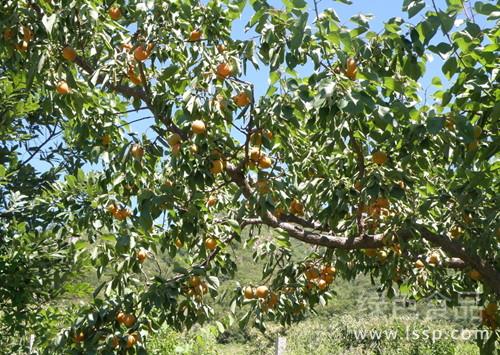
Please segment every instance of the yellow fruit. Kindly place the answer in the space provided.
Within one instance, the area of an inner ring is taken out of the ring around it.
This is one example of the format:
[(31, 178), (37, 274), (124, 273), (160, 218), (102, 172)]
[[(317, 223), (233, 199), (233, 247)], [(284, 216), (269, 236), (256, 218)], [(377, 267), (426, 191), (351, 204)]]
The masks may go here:
[(265, 298), (268, 296), (269, 292), (268, 287), (266, 286), (260, 286), (256, 288), (255, 293), (255, 294), (257, 298)]
[(450, 235), (454, 238), (455, 238), (459, 237), (462, 233), (462, 229), (458, 226), (454, 225), (450, 230)]
[(108, 134), (105, 135), (101, 137), (101, 142), (103, 146), (108, 146), (110, 144), (111, 140), (111, 136)]
[(387, 252), (384, 250), (380, 250), (378, 251), (377, 252), (377, 256), (379, 260), (379, 261), (384, 262), (387, 258)]
[(200, 120), (196, 120), (192, 122), (191, 129), (194, 134), (203, 134), (206, 130), (206, 128), (204, 122)]
[(232, 67), (227, 63), (222, 63), (218, 65), (216, 71), (217, 75), (223, 79), (224, 79), (231, 75), (232, 73)]
[(259, 160), (259, 167), (262, 169), (266, 169), (271, 167), (272, 165), (272, 160), (270, 157), (266, 156), (262, 156)]
[(189, 40), (190, 42), (199, 41), (201, 38), (202, 32), (198, 30), (195, 30), (191, 32), (189, 36)]
[(199, 276), (194, 276), (196, 275), (192, 276), (191, 276), (188, 281), (189, 285), (194, 288), (195, 287), (199, 286), (201, 284), (201, 280)]
[(140, 250), (137, 254), (137, 259), (139, 263), (143, 263), (147, 258), (147, 252), (144, 250)]
[(249, 154), (251, 160), (255, 162), (258, 162), (260, 159), (262, 155), (260, 148), (259, 148), (254, 147), (250, 149)]
[(233, 100), (238, 107), (243, 107), (248, 105), (251, 103), (251, 99), (250, 98), (245, 92), (242, 92), (233, 97)]
[(138, 144), (134, 144), (131, 149), (131, 154), (135, 159), (140, 160), (144, 155), (144, 148)]
[(290, 204), (290, 211), (292, 214), (299, 215), (303, 215), (304, 211), (304, 207), (303, 206), (297, 199), (294, 199)]
[(206, 238), (204, 242), (206, 249), (210, 250), (214, 250), (217, 246), (217, 241), (215, 239), (211, 238)]
[(116, 6), (112, 6), (108, 11), (108, 13), (111, 18), (111, 19), (115, 20), (115, 21), (120, 19), (122, 15), (120, 8)]
[(183, 246), (183, 242), (181, 240), (177, 238), (175, 242), (176, 247), (178, 248), (182, 248)]
[(23, 41), (29, 42), (33, 37), (33, 33), (31, 29), (29, 27), (25, 26), (23, 26)]
[(198, 152), (198, 148), (196, 144), (192, 144), (189, 149), (192, 154), (196, 154)]
[(254, 291), (252, 287), (248, 286), (244, 288), (243, 292), (246, 299), (253, 299), (254, 297)]
[(62, 53), (63, 58), (67, 60), (72, 62), (76, 59), (77, 55), (76, 51), (72, 48), (68, 46), (67, 46), (63, 48)]
[(415, 263), (415, 267), (419, 269), (421, 269), (425, 267), (425, 265), (421, 260), (417, 260)]
[(135, 338), (133, 335), (129, 334), (127, 337), (127, 341), (126, 348), (130, 348), (134, 346), (137, 342), (136, 336)]
[(214, 196), (210, 196), (207, 201), (207, 206), (210, 207), (214, 206), (217, 202), (217, 198)]
[(222, 160), (219, 159), (217, 160), (212, 161), (212, 166), (210, 170), (213, 175), (215, 175), (221, 173), (224, 169), (224, 165)]
[(472, 280), (479, 281), (481, 278), (481, 274), (476, 270), (473, 270), (469, 271), (468, 275)]
[(62, 94), (60, 95), (65, 95), (70, 93), (71, 91), (68, 85), (65, 81), (61, 81), (57, 84), (56, 89), (57, 93)]
[(437, 265), (440, 263), (440, 257), (438, 253), (433, 253), (428, 257), (427, 262), (428, 263), (436, 266)]
[(77, 332), (74, 337), (74, 341), (77, 343), (79, 343), (83, 341), (84, 341), (85, 337), (83, 332), (81, 331), (79, 332)]
[(347, 61), (346, 70), (346, 75), (349, 79), (354, 80), (355, 80), (357, 72), (357, 65), (354, 59), (353, 58), (349, 58)]
[(377, 151), (372, 154), (372, 161), (377, 164), (380, 165), (384, 165), (388, 158), (386, 153), (379, 151)]
[(137, 61), (141, 62), (144, 61), (149, 58), (152, 49), (151, 45), (148, 45), (147, 48), (145, 46), (141, 45), (142, 46), (138, 46), (134, 51), (134, 57)]
[(173, 146), (181, 142), (182, 139), (181, 139), (180, 135), (176, 133), (172, 133), (167, 139), (168, 144), (172, 147)]
[(135, 324), (136, 320), (136, 317), (134, 315), (130, 314), (126, 314), (123, 320), (123, 323), (125, 326), (130, 328), (131, 327)]
[(321, 278), (318, 282), (318, 288), (321, 290), (323, 290), (327, 288), (328, 286), (328, 282), (326, 280), (322, 279)]

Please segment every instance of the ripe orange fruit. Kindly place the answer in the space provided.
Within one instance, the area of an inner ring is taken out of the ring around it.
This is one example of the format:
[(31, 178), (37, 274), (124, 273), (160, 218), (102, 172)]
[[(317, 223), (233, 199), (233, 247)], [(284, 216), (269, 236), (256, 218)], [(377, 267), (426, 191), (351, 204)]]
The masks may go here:
[(333, 282), (334, 278), (334, 276), (330, 274), (324, 274), (322, 277), (322, 279), (326, 281), (329, 284)]
[(118, 347), (120, 343), (120, 339), (117, 335), (113, 336), (112, 341), (112, 347), (114, 348)]
[(183, 246), (183, 242), (181, 240), (177, 238), (175, 242), (176, 247), (178, 248), (182, 248)]
[(260, 149), (261, 148), (258, 148), (254, 147), (250, 149), (249, 155), (251, 160), (255, 162), (257, 162), (260, 160), (262, 153)]
[(479, 281), (481, 278), (481, 274), (476, 270), (473, 270), (469, 271), (468, 275), (472, 280)]
[(206, 131), (206, 127), (204, 122), (200, 120), (196, 120), (192, 122), (191, 129), (194, 134), (202, 134)]
[(217, 202), (217, 197), (213, 196), (210, 196), (207, 201), (207, 206), (211, 207), (215, 205)]
[(129, 80), (136, 85), (142, 85), (142, 79), (139, 74), (138, 76), (132, 66), (130, 66), (127, 73)]
[(328, 265), (323, 268), (322, 272), (327, 275), (336, 275), (336, 268), (330, 265)]
[(65, 81), (61, 81), (57, 84), (56, 89), (57, 93), (62, 94), (60, 95), (65, 95), (70, 93), (71, 91), (68, 85)]
[(214, 250), (217, 246), (217, 241), (213, 238), (206, 238), (204, 242), (206, 249), (210, 250)]
[(319, 278), (320, 274), (318, 270), (316, 268), (312, 267), (311, 267), (307, 269), (306, 270), (304, 273), (306, 277), (307, 280), (313, 280)]
[(425, 265), (421, 260), (417, 260), (415, 263), (415, 267), (419, 269), (421, 269), (425, 267)]
[(222, 54), (225, 50), (225, 46), (222, 44), (218, 44), (216, 48), (217, 48), (218, 53)]
[(260, 286), (256, 288), (255, 292), (255, 296), (258, 298), (265, 298), (268, 296), (269, 292), (268, 287), (266, 286)]
[(440, 260), (440, 257), (438, 253), (432, 253), (428, 258), (427, 262), (430, 264), (435, 265), (435, 266), (439, 264)]
[(149, 58), (150, 54), (151, 54), (151, 50), (148, 50), (150, 47), (146, 48), (144, 45), (139, 45), (134, 51), (134, 57), (137, 61), (141, 62), (144, 61)]
[(372, 161), (377, 164), (380, 165), (384, 165), (388, 158), (386, 153), (379, 151), (377, 151), (372, 154)]
[(232, 73), (232, 67), (227, 63), (222, 63), (218, 65), (216, 70), (216, 74), (223, 79), (224, 79), (231, 75)]
[(172, 133), (167, 139), (168, 144), (172, 147), (173, 146), (181, 142), (182, 139), (181, 139), (180, 135), (176, 133)]
[(136, 317), (134, 315), (130, 314), (126, 314), (123, 320), (123, 323), (125, 326), (130, 328), (131, 327), (135, 324), (136, 320)]
[(212, 161), (212, 166), (210, 170), (213, 175), (215, 175), (221, 173), (224, 169), (224, 165), (222, 160), (219, 159), (217, 160)]
[(110, 144), (111, 140), (111, 136), (108, 134), (101, 136), (101, 142), (103, 146), (108, 146)]
[(25, 26), (23, 26), (23, 41), (29, 42), (33, 37), (33, 33), (31, 29), (29, 27)]
[(201, 38), (202, 32), (199, 30), (195, 30), (190, 33), (188, 41), (189, 40), (190, 42), (199, 41)]
[(15, 45), (15, 47), (18, 51), (22, 52), (26, 52), (28, 49), (29, 45), (27, 41), (23, 41), (20, 43)]
[(302, 204), (296, 199), (294, 199), (290, 204), (290, 211), (292, 214), (299, 215), (303, 215), (304, 213), (304, 208)]
[(190, 277), (188, 281), (189, 285), (194, 288), (195, 287), (199, 286), (201, 284), (201, 280), (199, 276), (194, 275)]
[(253, 299), (254, 297), (254, 291), (252, 287), (248, 286), (244, 288), (243, 292), (246, 299)]
[(259, 167), (262, 169), (266, 169), (271, 167), (272, 165), (272, 160), (270, 157), (266, 156), (262, 156), (259, 160)]
[(81, 343), (80, 342), (84, 341), (85, 337), (84, 333), (81, 331), (79, 332), (77, 332), (74, 337), (74, 341), (77, 343)]
[(138, 160), (142, 159), (142, 158), (144, 155), (144, 149), (141, 145), (137, 144), (134, 144), (131, 149), (131, 153), (134, 158)]
[(353, 58), (349, 58), (347, 61), (346, 70), (346, 75), (349, 79), (354, 80), (355, 80), (357, 72), (357, 65), (354, 59)]
[(496, 303), (490, 303), (485, 307), (485, 311), (488, 315), (493, 316), (497, 313), (498, 309), (498, 307)]
[(77, 55), (76, 51), (72, 48), (68, 46), (67, 46), (63, 48), (62, 53), (63, 58), (67, 60), (72, 62), (76, 59)]
[(326, 280), (322, 279), (321, 278), (318, 282), (318, 288), (321, 290), (323, 290), (327, 288), (328, 286), (328, 284)]
[(121, 48), (127, 51), (127, 52), (131, 50), (133, 47), (133, 45), (131, 43), (127, 42), (126, 43), (122, 43), (121, 46)]
[(124, 312), (120, 311), (116, 314), (115, 319), (120, 324), (124, 322), (126, 315)]
[(375, 200), (375, 205), (380, 208), (388, 209), (390, 205), (389, 200), (385, 198), (377, 198), (376, 202)]
[(273, 308), (278, 304), (279, 300), (279, 298), (277, 294), (275, 293), (270, 293), (269, 299), (267, 303), (268, 307), (272, 309)]
[(192, 154), (196, 154), (198, 152), (198, 148), (196, 144), (192, 144), (189, 149)]
[(10, 41), (14, 36), (14, 31), (10, 28), (6, 28), (3, 32), (3, 37), (5, 41)]
[(122, 15), (120, 8), (116, 6), (112, 6), (108, 11), (108, 15), (112, 18), (111, 19), (115, 20), (115, 21), (120, 19)]
[(126, 348), (130, 348), (134, 346), (137, 342), (137, 338), (133, 335), (129, 334), (127, 337), (127, 343)]
[(233, 100), (238, 107), (243, 107), (249, 105), (251, 102), (251, 100), (249, 96), (245, 92), (241, 92), (239, 93), (233, 97)]
[(461, 235), (463, 231), (462, 230), (459, 226), (455, 225), (450, 230), (450, 234), (452, 237), (453, 238), (457, 238)]
[(139, 263), (143, 263), (147, 258), (147, 252), (144, 250), (140, 250), (137, 254), (137, 258), (139, 262)]

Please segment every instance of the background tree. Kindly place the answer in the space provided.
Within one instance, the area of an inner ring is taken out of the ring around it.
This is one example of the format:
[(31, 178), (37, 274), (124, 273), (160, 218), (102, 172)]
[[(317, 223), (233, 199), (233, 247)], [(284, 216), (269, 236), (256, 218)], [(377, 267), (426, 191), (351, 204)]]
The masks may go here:
[[(498, 121), (500, 110), (498, 80), (498, 4), (477, 0), (469, 10), (461, 0), (449, 0), (440, 9), (434, 1), (404, 0), (403, 8), (415, 24), (398, 18), (388, 19), (380, 33), (371, 32), (366, 14), (351, 18), (352, 28), (342, 24), (333, 8), (320, 13), (316, 2), (309, 5), (302, 0), (284, 1), (281, 10), (259, 0), (249, 3), (254, 11), (247, 26), (255, 35), (245, 39), (231, 39), (231, 27), (246, 5), (245, 1), (211, 1), (204, 3), (180, 1), (5, 0), (1, 6), (0, 92), (1, 159), (0, 172), (0, 295), (2, 327), (18, 342), (6, 344), (16, 351), (36, 347), (52, 351), (144, 351), (148, 335), (162, 323), (180, 328), (209, 320), (214, 312), (205, 299), (218, 296), (219, 275), (232, 275), (237, 267), (231, 249), (236, 242), (257, 243), (257, 256), (266, 260), (261, 284), (236, 287), (231, 308), (239, 306), (249, 310), (239, 322), (243, 326), (251, 319), (263, 330), (266, 318), (288, 323), (300, 319), (303, 313), (332, 298), (329, 288), (335, 277), (349, 279), (366, 272), (391, 296), (401, 287), (416, 300), (437, 290), (456, 303), (458, 291), (480, 291), (483, 325), (495, 329), (499, 319), (496, 303), (500, 293), (498, 198)], [(51, 307), (54, 298), (67, 291), (73, 280), (91, 265), (101, 280), (92, 303), (70, 311)], [(431, 95), (420, 86), (431, 53), (442, 58), (446, 83), (433, 79), (434, 90)], [(316, 246), (304, 261), (292, 261), (291, 238)], [(269, 74), (269, 87), (245, 77), (250, 65)], [(141, 134), (130, 133), (127, 112), (141, 112)], [(70, 325), (55, 336), (57, 325), (43, 326), (40, 319), (48, 317)], [(173, 262), (172, 270), (163, 270), (155, 261), (167, 253)], [(482, 347), (492, 350), (496, 343), (496, 333)]]

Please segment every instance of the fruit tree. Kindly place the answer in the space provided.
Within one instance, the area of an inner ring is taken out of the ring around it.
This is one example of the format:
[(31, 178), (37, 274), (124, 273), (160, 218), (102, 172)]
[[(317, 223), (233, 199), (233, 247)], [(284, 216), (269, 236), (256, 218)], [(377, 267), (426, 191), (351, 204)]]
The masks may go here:
[[(369, 28), (370, 15), (359, 14), (344, 23), (334, 8), (350, 4), (350, 0), (336, 0), (329, 9), (314, 1), (287, 0), (275, 5), (263, 0), (156, 1), (124, 0), (3, 0), (0, 6), (0, 312), (1, 344), (24, 354), (37, 347), (53, 353), (106, 352), (146, 352), (148, 336), (164, 323), (179, 329), (214, 319), (213, 299), (219, 299), (219, 276), (232, 277), (238, 266), (232, 248), (241, 242), (254, 247), (256, 258), (265, 261), (260, 284), (237, 285), (229, 296), (232, 312), (241, 307), (240, 326), (250, 323), (264, 330), (266, 319), (289, 324), (324, 302), (336, 302), (331, 292), (337, 278), (352, 279), (359, 274), (369, 274), (390, 297), (402, 288), (408, 297), (419, 299), (437, 290), (454, 302), (459, 291), (479, 292), (483, 326), (496, 330), (500, 317), (496, 305), (500, 295), (500, 251), (498, 127), (500, 113), (499, 62), (499, 4), (495, 1), (403, 0), (404, 18), (388, 18), (377, 32)], [(90, 292), (75, 281), (90, 273), (98, 276), (98, 287)], [(245, 33), (232, 33), (232, 27), (246, 6), (249, 11)], [(66, 308), (55, 300), (70, 294), (91, 295), (85, 303), (70, 301)], [(296, 243), (309, 245), (310, 254), (302, 260), (293, 256)], [(482, 347), (495, 347), (495, 332)], [(429, 78), (430, 65), (440, 68)], [(168, 271), (158, 260), (168, 259)]]

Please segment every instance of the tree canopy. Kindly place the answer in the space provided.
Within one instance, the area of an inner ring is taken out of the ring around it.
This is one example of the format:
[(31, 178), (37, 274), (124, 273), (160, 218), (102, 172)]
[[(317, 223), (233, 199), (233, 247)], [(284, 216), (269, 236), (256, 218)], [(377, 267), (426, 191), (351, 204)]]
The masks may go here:
[[(332, 8), (324, 9), (303, 0), (284, 0), (278, 9), (265, 0), (154, 1), (40, 0), (3, 0), (0, 6), (0, 321), (3, 346), (22, 353), (37, 349), (48, 352), (146, 353), (148, 335), (164, 323), (180, 329), (215, 318), (210, 299), (230, 299), (232, 313), (239, 307), (245, 310), (239, 325), (253, 324), (264, 331), (267, 319), (289, 324), (325, 302), (336, 302), (331, 290), (337, 277), (349, 280), (366, 273), (390, 296), (400, 291), (417, 300), (437, 290), (455, 303), (459, 292), (479, 292), (484, 326), (495, 330), (500, 319), (496, 304), (500, 296), (498, 119), (500, 115), (499, 61), (499, 5), (493, 1), (465, 1), (403, 0), (402, 7), (409, 19), (388, 18), (378, 33), (369, 28), (370, 15), (358, 14), (345, 23)], [(218, 292), (220, 278), (232, 277), (238, 267), (233, 247), (240, 243), (254, 247), (256, 259), (265, 260), (261, 285), (237, 285), (230, 295)], [(89, 303), (71, 302), (69, 307), (57, 306), (56, 298), (89, 292), (76, 282), (84, 273), (95, 273), (100, 280)], [(231, 28), (246, 6), (252, 9), (245, 33), (235, 38)], [(430, 59), (439, 60), (445, 80), (435, 76), (428, 88), (423, 83)], [(294, 240), (313, 246), (304, 260), (294, 259)], [(481, 347), (493, 349), (498, 336), (494, 333)], [(266, 74), (268, 82), (252, 81), (254, 72)], [(168, 271), (158, 265), (160, 257), (169, 259)]]

